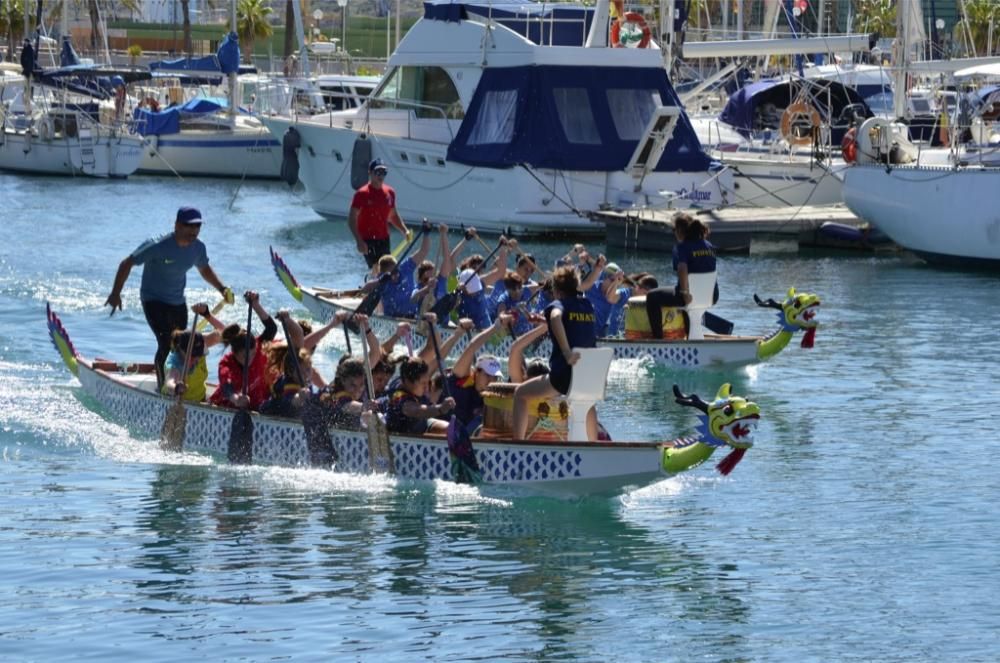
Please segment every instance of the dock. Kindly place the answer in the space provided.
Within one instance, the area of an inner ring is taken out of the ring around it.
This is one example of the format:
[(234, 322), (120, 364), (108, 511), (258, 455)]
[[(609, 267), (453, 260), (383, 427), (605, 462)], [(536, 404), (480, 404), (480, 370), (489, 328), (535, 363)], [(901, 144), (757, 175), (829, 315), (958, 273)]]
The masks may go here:
[[(771, 208), (731, 208), (690, 212), (709, 227), (711, 240), (722, 253), (749, 253), (752, 242), (795, 242), (800, 247), (861, 250), (870, 251), (891, 249), (895, 246), (883, 235), (858, 218), (843, 205), (827, 206), (779, 207)], [(671, 220), (677, 210), (642, 211), (605, 211), (592, 214), (592, 221), (605, 224), (606, 232), (607, 247), (636, 251), (662, 252), (671, 250), (675, 242)], [(830, 229), (820, 230), (824, 223), (838, 224), (839, 233)], [(856, 230), (857, 238), (849, 238)]]

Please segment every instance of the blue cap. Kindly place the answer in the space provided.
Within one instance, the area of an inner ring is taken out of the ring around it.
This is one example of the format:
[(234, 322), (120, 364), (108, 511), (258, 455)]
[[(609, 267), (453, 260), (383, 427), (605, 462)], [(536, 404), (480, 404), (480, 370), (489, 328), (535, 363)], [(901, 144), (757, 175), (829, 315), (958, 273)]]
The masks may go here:
[(182, 207), (177, 210), (176, 222), (186, 224), (198, 224), (202, 223), (202, 217), (200, 211), (193, 207)]
[(388, 171), (388, 169), (384, 162), (381, 158), (376, 158), (371, 161), (369, 165), (369, 172), (373, 172), (378, 168), (382, 168)]
[(125, 86), (124, 79), (120, 76), (116, 75), (111, 78), (111, 83), (112, 87)]

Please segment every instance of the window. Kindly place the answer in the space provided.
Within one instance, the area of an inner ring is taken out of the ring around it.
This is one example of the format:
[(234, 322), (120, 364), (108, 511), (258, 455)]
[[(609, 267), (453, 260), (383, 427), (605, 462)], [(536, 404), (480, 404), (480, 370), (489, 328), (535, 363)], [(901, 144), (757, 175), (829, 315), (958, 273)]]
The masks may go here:
[(606, 93), (616, 132), (619, 138), (624, 141), (639, 140), (656, 108), (660, 106), (660, 96), (658, 91), (654, 89), (608, 89)]
[(346, 92), (343, 86), (340, 85), (322, 86), (324, 103), (332, 110), (339, 111), (351, 107), (346, 97)]
[(586, 88), (554, 88), (553, 93), (558, 115), (564, 132), (570, 143), (600, 145), (601, 139), (592, 112)]
[(467, 145), (493, 144), (506, 144), (512, 141), (514, 133), (518, 93), (516, 89), (510, 90), (491, 90), (484, 95), (477, 122), (470, 133)]
[(457, 90), (448, 73), (440, 67), (400, 67), (391, 71), (373, 97), (372, 108), (397, 108), (413, 110), (417, 117), (431, 119), (464, 119), (464, 111)]

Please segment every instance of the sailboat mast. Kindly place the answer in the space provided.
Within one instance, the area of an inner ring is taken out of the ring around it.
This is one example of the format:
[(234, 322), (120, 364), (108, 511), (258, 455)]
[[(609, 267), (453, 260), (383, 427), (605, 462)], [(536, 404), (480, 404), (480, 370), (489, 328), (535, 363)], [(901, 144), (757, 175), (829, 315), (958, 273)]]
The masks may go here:
[[(230, 124), (235, 128), (236, 116), (236, 111), (239, 101), (237, 97), (237, 89), (238, 67), (237, 70), (228, 74), (229, 92), (228, 109)], [(231, 0), (230, 6), (231, 12), (231, 31), (237, 35), (237, 19), (236, 0)]]

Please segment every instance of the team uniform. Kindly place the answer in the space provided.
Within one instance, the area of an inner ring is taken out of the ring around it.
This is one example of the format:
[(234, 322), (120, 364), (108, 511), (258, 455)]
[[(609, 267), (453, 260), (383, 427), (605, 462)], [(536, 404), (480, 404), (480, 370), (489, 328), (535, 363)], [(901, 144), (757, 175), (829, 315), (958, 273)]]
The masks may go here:
[(592, 305), (585, 297), (571, 297), (571, 298), (556, 300), (547, 307), (544, 312), (553, 346), (549, 362), (550, 371), (549, 376), (550, 383), (560, 394), (567, 394), (571, 383), (572, 368), (567, 362), (552, 332), (551, 317), (553, 310), (561, 310), (561, 318), (570, 349), (577, 348), (596, 348), (596, 316)]
[(373, 267), (378, 261), (381, 256), (390, 254), (390, 240), (388, 220), (390, 214), (396, 204), (396, 195), (394, 190), (391, 186), (384, 184), (379, 188), (374, 187), (369, 184), (365, 184), (356, 191), (352, 200), (351, 207), (358, 210), (357, 225), (359, 236), (367, 244), (368, 248), (365, 258), (369, 268)]
[(410, 300), (415, 288), (415, 278), (416, 264), (412, 258), (407, 258), (397, 265), (396, 271), (398, 275), (390, 277), (383, 291), (381, 300), (384, 314), (391, 317), (413, 318), (417, 316), (419, 304)]

